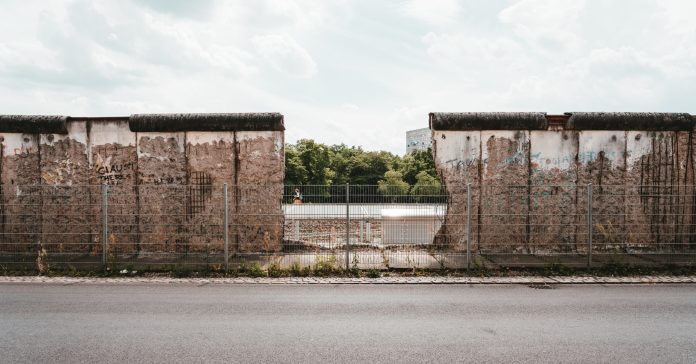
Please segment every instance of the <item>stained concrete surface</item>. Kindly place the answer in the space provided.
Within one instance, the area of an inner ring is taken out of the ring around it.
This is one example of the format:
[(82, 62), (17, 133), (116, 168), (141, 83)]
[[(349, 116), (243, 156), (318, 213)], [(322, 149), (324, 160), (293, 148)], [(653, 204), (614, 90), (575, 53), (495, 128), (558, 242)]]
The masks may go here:
[(117, 285), (113, 284), (84, 285), (2, 284), (0, 288), (0, 362), (414, 362), (694, 362), (696, 358), (696, 285), (559, 285), (554, 289), (538, 289), (523, 285), (469, 286), (382, 286), (372, 285), (338, 286), (237, 285), (227, 286), (184, 284)]

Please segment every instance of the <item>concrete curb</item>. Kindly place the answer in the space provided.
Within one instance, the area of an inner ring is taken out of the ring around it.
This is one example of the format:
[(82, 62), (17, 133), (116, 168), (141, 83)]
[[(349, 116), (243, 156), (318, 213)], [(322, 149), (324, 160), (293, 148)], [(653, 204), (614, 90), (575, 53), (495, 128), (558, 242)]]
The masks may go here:
[(142, 277), (106, 278), (46, 277), (40, 276), (0, 276), (0, 284), (16, 283), (25, 284), (39, 283), (44, 284), (60, 284), (64, 285), (81, 284), (193, 284), (201, 285), (214, 284), (281, 284), (292, 285), (315, 284), (515, 284), (538, 285), (573, 284), (673, 284), (696, 283), (696, 276), (647, 276), (613, 277), (569, 276), (556, 276), (542, 277), (538, 276), (520, 277), (392, 277), (370, 278), (343, 278), (297, 277), (275, 278), (192, 278)]

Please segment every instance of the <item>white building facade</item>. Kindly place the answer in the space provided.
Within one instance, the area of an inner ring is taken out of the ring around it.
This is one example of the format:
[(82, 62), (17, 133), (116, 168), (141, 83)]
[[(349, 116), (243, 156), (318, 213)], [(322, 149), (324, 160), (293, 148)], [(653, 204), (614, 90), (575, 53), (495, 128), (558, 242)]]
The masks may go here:
[(431, 131), (429, 128), (424, 128), (420, 129), (412, 130), (406, 132), (406, 153), (409, 154), (415, 150), (426, 150), (432, 146)]

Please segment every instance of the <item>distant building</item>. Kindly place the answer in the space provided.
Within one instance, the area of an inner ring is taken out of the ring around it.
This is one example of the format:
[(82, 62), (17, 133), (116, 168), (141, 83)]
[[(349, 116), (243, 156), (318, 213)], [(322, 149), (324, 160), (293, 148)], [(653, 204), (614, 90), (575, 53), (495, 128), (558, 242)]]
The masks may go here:
[(432, 143), (431, 134), (431, 130), (428, 128), (424, 128), (420, 129), (412, 130), (406, 132), (406, 151), (408, 155), (415, 150), (426, 150), (431, 147)]

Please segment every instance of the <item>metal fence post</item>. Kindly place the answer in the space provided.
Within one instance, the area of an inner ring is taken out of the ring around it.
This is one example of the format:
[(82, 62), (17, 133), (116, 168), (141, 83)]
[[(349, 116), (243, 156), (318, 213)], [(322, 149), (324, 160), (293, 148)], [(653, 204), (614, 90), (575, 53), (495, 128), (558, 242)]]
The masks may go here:
[(105, 270), (107, 269), (108, 257), (108, 200), (108, 185), (102, 184), (101, 191), (102, 189), (102, 263)]
[(350, 191), (349, 193), (350, 184), (346, 182), (346, 241), (346, 251), (345, 262), (346, 270), (350, 270)]
[(470, 239), (471, 235), (471, 183), (467, 183), (467, 209), (466, 232), (467, 256), (467, 270), (471, 269), (470, 268), (471, 256), (470, 248), (471, 249)]
[(592, 248), (593, 228), (592, 203), (593, 197), (592, 184), (590, 183), (587, 187), (587, 200), (588, 198), (587, 207), (587, 231), (588, 235), (587, 244), (587, 267), (588, 269), (592, 267)]
[(228, 203), (228, 183), (223, 183), (224, 191), (224, 249), (224, 254), (225, 272), (227, 273), (229, 269), (229, 226)]

